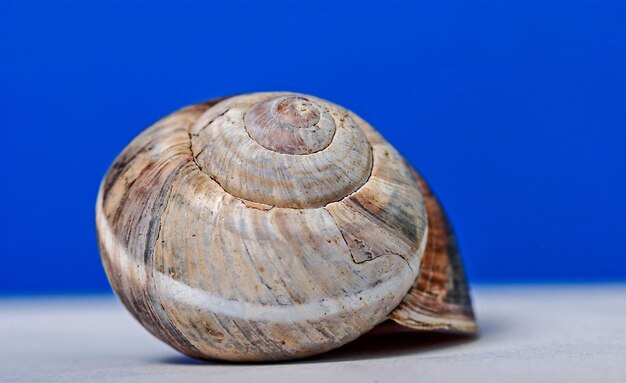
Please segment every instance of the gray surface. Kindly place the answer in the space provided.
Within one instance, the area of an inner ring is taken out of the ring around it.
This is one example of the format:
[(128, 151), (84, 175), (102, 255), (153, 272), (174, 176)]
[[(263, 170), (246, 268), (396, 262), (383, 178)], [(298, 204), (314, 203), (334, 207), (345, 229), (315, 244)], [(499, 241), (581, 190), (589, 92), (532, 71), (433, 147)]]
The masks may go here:
[(343, 348), (313, 359), (289, 363), (242, 365), (214, 362), (200, 362), (184, 357), (152, 337), (136, 323), (114, 298), (0, 299), (0, 382), (68, 381), (75, 382), (267, 382), (294, 381), (299, 383), (324, 381), (365, 382), (626, 382), (626, 285), (594, 285), (588, 286), (496, 286), (475, 288), (472, 292), (483, 334), (477, 340), (433, 334), (369, 335)]

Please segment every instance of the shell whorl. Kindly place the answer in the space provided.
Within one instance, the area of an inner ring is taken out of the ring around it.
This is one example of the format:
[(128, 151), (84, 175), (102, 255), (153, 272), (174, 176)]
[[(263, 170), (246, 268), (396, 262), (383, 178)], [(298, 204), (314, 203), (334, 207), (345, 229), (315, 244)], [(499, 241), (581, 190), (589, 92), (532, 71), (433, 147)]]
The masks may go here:
[(372, 168), (372, 151), (367, 139), (357, 123), (346, 110), (326, 101), (310, 96), (286, 93), (259, 93), (229, 98), (211, 108), (201, 116), (192, 128), (192, 151), (197, 164), (207, 174), (217, 182), (230, 194), (249, 201), (285, 208), (310, 208), (321, 207), (340, 200), (360, 188), (369, 178)]
[[(103, 181), (97, 201), (97, 228), (103, 263), (111, 284), (125, 305), (151, 333), (186, 354), (197, 357), (236, 360), (280, 360), (316, 354), (343, 345), (381, 322), (398, 306), (415, 281), (427, 246), (428, 225), (423, 195), (409, 164), (373, 127), (352, 112), (322, 99), (293, 93), (258, 93), (215, 100), (182, 109), (153, 124), (128, 145), (115, 161)], [(402, 314), (410, 315), (412, 306), (406, 306)], [(414, 323), (418, 315), (409, 317)]]
[(254, 105), (246, 114), (244, 120), (246, 129), (251, 138), (266, 148), (284, 154), (302, 155), (315, 153), (326, 148), (331, 142), (336, 130), (335, 122), (329, 112), (320, 104), (301, 96), (294, 95), (272, 98)]

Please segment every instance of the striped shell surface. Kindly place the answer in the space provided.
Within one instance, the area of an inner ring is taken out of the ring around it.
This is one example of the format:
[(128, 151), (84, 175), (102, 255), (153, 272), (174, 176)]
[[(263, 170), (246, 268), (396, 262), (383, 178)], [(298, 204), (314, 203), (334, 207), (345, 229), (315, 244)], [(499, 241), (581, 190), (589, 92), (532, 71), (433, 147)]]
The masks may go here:
[(176, 349), (192, 357), (241, 361), (283, 360), (308, 356), (341, 346), (388, 319), (413, 329), (449, 329), (470, 333), (477, 332), (462, 266), (451, 228), (435, 196), (409, 163), (373, 128), (355, 114), (335, 104), (313, 96), (283, 92), (271, 92), (233, 96), (184, 108), (155, 123), (132, 141), (116, 159), (101, 184), (96, 207), (96, 220), (101, 256), (110, 284), (126, 307), (147, 330)]

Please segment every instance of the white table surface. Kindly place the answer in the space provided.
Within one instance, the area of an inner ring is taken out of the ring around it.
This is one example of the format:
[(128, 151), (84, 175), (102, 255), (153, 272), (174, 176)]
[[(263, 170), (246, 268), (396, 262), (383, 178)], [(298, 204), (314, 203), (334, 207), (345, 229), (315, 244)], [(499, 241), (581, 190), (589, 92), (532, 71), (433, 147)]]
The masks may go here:
[(482, 332), (480, 338), (472, 339), (439, 334), (418, 333), (366, 336), (345, 347), (314, 358), (286, 363), (240, 365), (220, 362), (201, 362), (183, 356), (151, 336), (129, 315), (114, 297), (0, 298), (0, 382), (297, 382), (454, 382), (626, 382), (626, 284), (607, 285), (547, 286), (481, 286), (473, 288), (473, 296)]

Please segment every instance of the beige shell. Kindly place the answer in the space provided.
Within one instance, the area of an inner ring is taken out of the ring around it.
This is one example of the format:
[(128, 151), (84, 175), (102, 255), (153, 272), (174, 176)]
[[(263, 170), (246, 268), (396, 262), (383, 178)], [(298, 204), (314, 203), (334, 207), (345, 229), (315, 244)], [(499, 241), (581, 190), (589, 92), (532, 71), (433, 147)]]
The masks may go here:
[(308, 356), (342, 346), (387, 319), (415, 329), (451, 329), (471, 333), (477, 331), (454, 238), (441, 208), (418, 174), (384, 138), (354, 113), (317, 97), (290, 93), (255, 93), (216, 100), (182, 109), (142, 132), (116, 159), (102, 183), (97, 200), (97, 229), (102, 259), (111, 285), (128, 310), (154, 335), (191, 357), (247, 361), (280, 360)]

